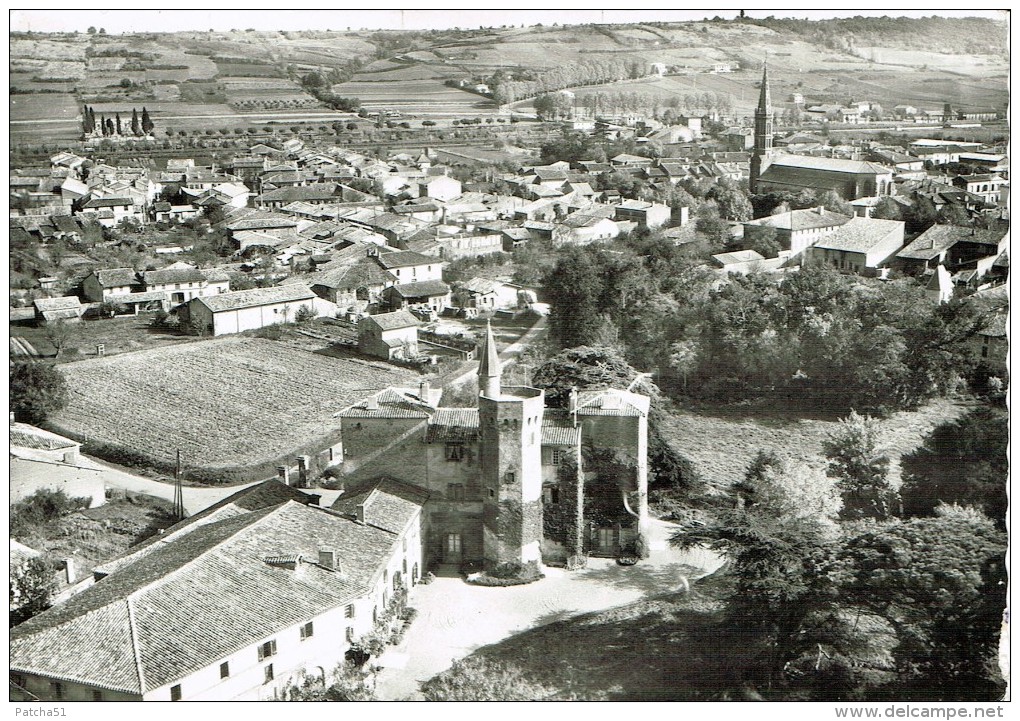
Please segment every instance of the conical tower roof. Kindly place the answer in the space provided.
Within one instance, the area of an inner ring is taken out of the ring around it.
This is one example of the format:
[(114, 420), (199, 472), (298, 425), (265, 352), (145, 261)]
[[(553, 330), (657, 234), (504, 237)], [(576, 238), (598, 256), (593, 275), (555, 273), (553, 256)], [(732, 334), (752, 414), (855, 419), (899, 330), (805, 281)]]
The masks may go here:
[(499, 378), (501, 374), (501, 367), (497, 352), (495, 340), (491, 327), (491, 322), (487, 322), (485, 340), (481, 347), (478, 372), (480, 379), (491, 378)]
[(763, 75), (761, 85), (759, 101), (757, 109), (761, 112), (770, 113), (772, 108), (771, 96), (767, 72), (767, 59), (763, 64)]

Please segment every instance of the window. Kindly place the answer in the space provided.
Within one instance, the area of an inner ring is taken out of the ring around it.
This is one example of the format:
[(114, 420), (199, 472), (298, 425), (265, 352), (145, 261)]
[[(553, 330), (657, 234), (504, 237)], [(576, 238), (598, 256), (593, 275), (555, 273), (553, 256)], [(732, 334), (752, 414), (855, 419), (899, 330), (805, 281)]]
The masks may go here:
[(372, 612), (373, 624), (379, 623), (378, 622), (378, 609), (377, 607), (373, 607), (373, 614)]
[(561, 464), (562, 459), (563, 455), (563, 451), (559, 449), (553, 449), (551, 455), (551, 461), (552, 465), (557, 466)]
[(355, 608), (354, 604), (348, 604), (345, 609), (345, 618), (355, 618)]
[(418, 569), (418, 565), (419, 564), (415, 563), (412, 569), (412, 583), (416, 582), (418, 579), (419, 574)]
[(489, 498), (495, 498), (495, 491), (492, 487), (488, 489)]
[(504, 479), (506, 483), (515, 483), (515, 472), (506, 472)]
[(349, 643), (354, 641), (354, 627), (346, 627), (346, 639)]
[(170, 690), (170, 695), (171, 701), (180, 701), (182, 697), (182, 692), (180, 683), (179, 685), (172, 686)]
[(462, 546), (461, 534), (447, 534), (446, 541), (446, 545), (447, 553), (454, 554), (461, 554)]
[(447, 496), (448, 500), (460, 501), (464, 500), (465, 494), (464, 484), (448, 484), (447, 489)]
[(181, 288), (181, 284), (180, 283), (176, 283), (175, 285), (175, 289), (178, 290), (182, 289)]
[(313, 622), (309, 622), (300, 627), (300, 637), (302, 641), (308, 638), (311, 638), (314, 634)]
[(274, 678), (274, 672), (272, 664), (268, 664), (264, 670), (264, 683), (270, 683)]
[(464, 443), (452, 442), (450, 443), (446, 443), (445, 452), (447, 461), (456, 462), (462, 461), (464, 457)]
[(266, 642), (258, 647), (258, 660), (261, 661), (276, 654), (277, 650), (275, 639)]
[(559, 504), (559, 489), (552, 487), (545, 487), (543, 491), (544, 502), (548, 504)]
[(51, 682), (51, 688), (54, 698), (59, 700), (64, 698), (64, 690), (62, 682)]
[(219, 671), (221, 679), (230, 677), (229, 662), (224, 662), (220, 664)]
[(92, 701), (103, 701), (103, 695), (101, 690), (92, 690)]

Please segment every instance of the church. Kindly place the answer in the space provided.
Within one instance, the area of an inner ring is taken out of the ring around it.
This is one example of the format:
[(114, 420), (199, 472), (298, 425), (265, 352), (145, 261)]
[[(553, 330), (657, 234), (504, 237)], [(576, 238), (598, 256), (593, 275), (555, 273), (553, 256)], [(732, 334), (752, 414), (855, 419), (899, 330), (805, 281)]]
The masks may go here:
[(894, 194), (893, 169), (872, 162), (787, 154), (774, 148), (774, 114), (766, 62), (763, 72), (759, 101), (754, 113), (754, 142), (750, 164), (749, 189), (752, 194), (763, 194), (772, 192), (833, 191), (847, 201), (863, 198)]
[(572, 391), (565, 408), (548, 408), (543, 389), (504, 385), (492, 329), (487, 327), (478, 369), (479, 391), (476, 408), (441, 408), (438, 393), (423, 381), (417, 389), (388, 388), (372, 395), (340, 412), (345, 496), (359, 495), (376, 485), (397, 481), (423, 492), (422, 545), (424, 568), (446, 566), (491, 568), (508, 563), (569, 564), (585, 554), (611, 556), (640, 553), (639, 537), (647, 538), (648, 512), (647, 483), (648, 396), (619, 389)]

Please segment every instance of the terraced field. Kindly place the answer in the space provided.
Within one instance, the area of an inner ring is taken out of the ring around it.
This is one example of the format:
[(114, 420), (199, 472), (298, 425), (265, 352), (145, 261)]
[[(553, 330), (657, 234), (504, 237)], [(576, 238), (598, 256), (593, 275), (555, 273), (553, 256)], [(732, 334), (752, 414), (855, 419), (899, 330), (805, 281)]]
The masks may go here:
[(276, 461), (298, 454), (298, 449), (313, 449), (319, 441), (324, 448), (339, 430), (339, 421), (332, 415), (370, 392), (391, 385), (414, 385), (417, 377), (415, 372), (368, 359), (335, 357), (299, 350), (274, 341), (245, 337), (230, 337), (87, 360), (58, 366), (69, 384), (69, 406), (49, 420), (59, 431), (92, 443), (122, 448), (152, 460), (155, 467), (170, 467), (179, 448), (189, 467), (233, 477), (246, 468), (256, 475), (270, 475)]

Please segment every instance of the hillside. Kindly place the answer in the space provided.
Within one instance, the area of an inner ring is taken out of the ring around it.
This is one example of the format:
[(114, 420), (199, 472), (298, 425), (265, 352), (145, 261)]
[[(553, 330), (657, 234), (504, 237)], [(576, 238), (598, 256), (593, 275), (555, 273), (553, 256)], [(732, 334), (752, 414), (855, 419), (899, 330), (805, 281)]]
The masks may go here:
[[(906, 103), (938, 107), (946, 101), (963, 110), (999, 110), (1007, 100), (1008, 45), (1005, 24), (987, 19), (848, 18), (826, 21), (759, 19), (652, 24), (505, 27), (470, 30), (386, 32), (325, 30), (281, 33), (248, 31), (118, 35), (11, 33), (10, 60), (12, 141), (17, 142), (76, 141), (81, 104), (88, 103), (98, 114), (130, 114), (132, 108), (148, 107), (160, 136), (166, 131), (231, 132), (279, 119), (326, 122), (336, 117), (300, 81), (313, 70), (325, 78), (337, 95), (359, 97), (369, 110), (399, 110), (416, 117), (491, 116), (497, 108), (489, 98), (448, 85), (460, 80), (484, 83), (495, 75), (539, 89), (591, 86), (580, 94), (602, 90), (649, 93), (663, 101), (704, 92), (726, 95), (735, 113), (746, 114), (754, 103), (762, 60), (768, 58), (776, 103), (786, 102), (794, 91), (817, 103), (868, 99), (889, 106)], [(669, 68), (665, 78), (644, 77), (653, 63)], [(527, 109), (532, 89), (517, 94), (518, 108)], [(553, 82), (550, 73), (568, 74), (575, 82)], [(730, 66), (735, 72), (715, 73), (716, 66)]]

